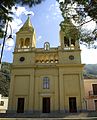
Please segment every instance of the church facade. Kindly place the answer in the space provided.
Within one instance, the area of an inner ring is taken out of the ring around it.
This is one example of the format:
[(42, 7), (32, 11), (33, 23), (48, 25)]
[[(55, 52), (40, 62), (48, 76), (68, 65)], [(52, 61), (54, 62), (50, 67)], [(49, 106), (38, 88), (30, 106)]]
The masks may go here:
[(54, 48), (50, 47), (50, 43), (49, 42), (45, 42), (44, 44), (44, 48), (36, 48), (36, 42), (35, 31), (30, 21), (30, 20), (29, 16), (28, 18), (24, 24), (17, 33), (16, 36), (16, 45), (14, 51), (14, 55), (12, 69), (11, 78), (10, 89), (9, 98), (8, 111), (11, 112), (23, 113), (28, 112), (35, 113), (33, 112), (46, 113), (50, 113), (59, 111), (60, 112), (76, 112), (84, 110), (84, 94), (83, 77), (82, 73), (84, 65), (82, 64), (81, 63), (81, 52), (78, 39), (78, 31), (73, 25), (69, 18), (68, 17), (66, 21), (61, 22), (59, 36), (60, 34), (60, 46)]

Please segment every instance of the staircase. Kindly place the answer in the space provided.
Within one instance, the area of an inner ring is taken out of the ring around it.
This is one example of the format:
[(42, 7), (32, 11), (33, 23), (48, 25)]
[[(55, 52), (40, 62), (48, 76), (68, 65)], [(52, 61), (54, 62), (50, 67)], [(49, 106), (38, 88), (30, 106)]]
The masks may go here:
[(47, 114), (43, 113), (38, 114), (36, 113), (32, 113), (34, 114), (28, 113), (30, 114), (26, 113), (17, 113), (19, 114), (15, 113), (14, 114), (10, 113), (0, 113), (0, 120), (97, 120), (97, 112), (83, 112), (81, 113), (63, 113), (65, 114), (61, 113), (51, 113), (49, 114), (45, 113)]

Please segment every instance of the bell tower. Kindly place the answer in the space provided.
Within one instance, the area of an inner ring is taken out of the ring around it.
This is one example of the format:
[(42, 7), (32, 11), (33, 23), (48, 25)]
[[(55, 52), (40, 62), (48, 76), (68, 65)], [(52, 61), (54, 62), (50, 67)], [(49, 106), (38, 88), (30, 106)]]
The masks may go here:
[(73, 50), (77, 49), (76, 50), (80, 49), (79, 43), (78, 38), (79, 40), (79, 32), (77, 28), (75, 27), (70, 19), (71, 18), (66, 17), (68, 18), (64, 18), (66, 19), (60, 23), (61, 30), (60, 31), (60, 42), (61, 48), (65, 50), (66, 49), (67, 50), (72, 49), (70, 50), (75, 49)]
[(29, 15), (25, 23), (24, 24), (19, 30), (16, 34), (16, 43), (14, 51), (13, 64), (16, 65), (24, 65), (24, 64), (26, 65), (31, 63), (35, 63), (33, 62), (35, 61), (33, 55), (34, 57), (34, 52), (30, 52), (33, 51), (36, 49), (36, 37), (35, 30), (31, 23)]
[[(74, 25), (71, 20), (70, 17), (66, 17), (60, 24), (60, 34), (59, 32), (60, 36), (60, 48), (59, 46), (61, 53), (60, 51), (59, 57), (60, 55), (59, 59), (60, 58), (59, 62), (62, 63), (70, 64), (74, 64), (76, 63), (81, 64), (81, 52), (79, 42), (79, 35), (80, 33), (78, 29)], [(65, 57), (62, 57), (63, 56)]]
[(15, 50), (18, 50), (16, 51), (24, 49), (29, 49), (34, 47), (35, 49), (36, 45), (36, 38), (35, 31), (30, 21), (30, 17), (28, 15), (28, 18), (24, 24), (16, 34), (16, 43)]

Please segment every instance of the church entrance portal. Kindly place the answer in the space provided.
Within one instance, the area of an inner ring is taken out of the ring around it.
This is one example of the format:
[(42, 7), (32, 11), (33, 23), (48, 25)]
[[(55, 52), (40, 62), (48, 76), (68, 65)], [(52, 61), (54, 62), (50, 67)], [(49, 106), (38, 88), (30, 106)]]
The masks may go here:
[(43, 113), (50, 113), (50, 98), (49, 97), (45, 97), (44, 99), (43, 97), (43, 111), (42, 109)]
[(24, 98), (18, 98), (17, 107), (17, 113), (24, 113)]
[(70, 97), (69, 100), (69, 111), (73, 113), (73, 112), (77, 112), (76, 101), (76, 97)]

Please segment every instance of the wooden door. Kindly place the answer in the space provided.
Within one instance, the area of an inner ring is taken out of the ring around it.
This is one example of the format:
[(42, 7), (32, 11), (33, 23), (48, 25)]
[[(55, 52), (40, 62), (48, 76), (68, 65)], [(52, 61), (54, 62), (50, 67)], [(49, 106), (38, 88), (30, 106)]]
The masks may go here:
[(72, 112), (77, 112), (76, 101), (76, 97), (70, 97), (69, 100), (69, 111)]
[(45, 97), (44, 99), (43, 97), (43, 113), (50, 113), (50, 98), (49, 97)]
[(17, 105), (17, 113), (24, 113), (24, 98), (18, 98)]

